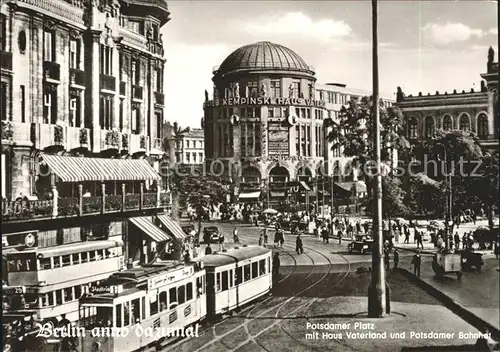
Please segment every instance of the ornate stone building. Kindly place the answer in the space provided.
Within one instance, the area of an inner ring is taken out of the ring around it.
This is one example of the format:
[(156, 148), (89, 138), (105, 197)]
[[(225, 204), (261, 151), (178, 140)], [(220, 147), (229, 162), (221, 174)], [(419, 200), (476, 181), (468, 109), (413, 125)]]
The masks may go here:
[(325, 101), (315, 99), (315, 72), (301, 57), (288, 48), (269, 42), (259, 42), (241, 47), (229, 55), (213, 72), (213, 99), (209, 100), (207, 92), (204, 107), (205, 153), (207, 164), (207, 171), (221, 174), (224, 178), (232, 180), (235, 184), (234, 193), (241, 198), (258, 197), (263, 189), (271, 202), (284, 200), (287, 195), (289, 182), (297, 180), (298, 175), (316, 175), (321, 167), (325, 153), (325, 143), (323, 123), (325, 116)]
[(449, 130), (458, 129), (475, 133), (483, 146), (496, 149), (498, 147), (499, 129), (498, 93), (497, 89), (499, 72), (498, 62), (494, 62), (494, 51), (491, 47), (488, 52), (487, 67), (486, 73), (480, 75), (483, 79), (479, 91), (472, 89), (468, 92), (460, 92), (456, 91), (423, 95), (421, 91), (417, 96), (405, 96), (402, 90), (398, 87), (397, 104), (403, 111), (406, 119), (407, 129), (407, 135), (410, 140), (433, 138), (434, 134), (437, 129)]
[(169, 21), (168, 5), (164, 0), (6, 0), (0, 4), (1, 46), (1, 89), (0, 93), (2, 154), (2, 234), (3, 252), (8, 261), (3, 266), (3, 279), (26, 296), (13, 295), (7, 313), (34, 315), (39, 321), (65, 313), (70, 320), (78, 319), (78, 299), (96, 280), (100, 280), (122, 267), (129, 253), (132, 260), (147, 261), (153, 257), (148, 243), (158, 242), (158, 252), (168, 239), (153, 223), (153, 215), (163, 212), (168, 198), (162, 191), (159, 172), (159, 161), (163, 155), (161, 139), (164, 110), (163, 73), (165, 62), (160, 28)]

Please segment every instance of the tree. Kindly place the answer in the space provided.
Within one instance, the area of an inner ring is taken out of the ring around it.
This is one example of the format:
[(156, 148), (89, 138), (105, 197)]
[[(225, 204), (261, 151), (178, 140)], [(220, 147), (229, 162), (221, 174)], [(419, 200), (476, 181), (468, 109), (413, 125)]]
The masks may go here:
[[(392, 219), (398, 217), (405, 217), (410, 214), (410, 210), (405, 202), (406, 192), (402, 186), (402, 182), (399, 178), (391, 176), (382, 177), (382, 212), (383, 218)], [(373, 197), (369, 197), (367, 204), (367, 208), (370, 213), (373, 206)]]
[(172, 177), (172, 191), (174, 196), (179, 202), (181, 206), (185, 206), (190, 205), (196, 212), (198, 223), (198, 231), (201, 231), (201, 224), (204, 213), (215, 205), (225, 202), (228, 191), (226, 187), (219, 181), (212, 177), (202, 175), (174, 173)]
[(444, 205), (446, 193), (445, 184), (432, 179), (423, 173), (419, 173), (417, 174), (411, 174), (403, 178), (404, 188), (407, 190), (405, 198), (405, 203), (411, 212), (415, 214), (423, 214), (427, 215), (431, 214), (435, 215), (439, 214), (442, 215), (445, 209)]
[(498, 210), (500, 193), (499, 170), (499, 154), (496, 150), (493, 154), (485, 153), (481, 161), (481, 165), (477, 173), (478, 173), (479, 177), (474, 177), (472, 180), (470, 189), (477, 197), (486, 210), (486, 212), (490, 229), (493, 229), (494, 224), (493, 221), (493, 214), (495, 206)]

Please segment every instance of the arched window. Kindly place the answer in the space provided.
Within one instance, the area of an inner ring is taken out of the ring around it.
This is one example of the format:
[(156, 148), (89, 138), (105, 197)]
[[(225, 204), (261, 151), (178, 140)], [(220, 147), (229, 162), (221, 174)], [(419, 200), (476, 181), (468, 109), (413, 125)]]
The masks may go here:
[(431, 138), (434, 136), (435, 132), (435, 127), (434, 118), (430, 116), (427, 116), (425, 120), (425, 134), (426, 138)]
[(478, 117), (477, 124), (477, 133), (479, 137), (484, 137), (488, 136), (489, 132), (488, 131), (488, 118), (486, 114), (485, 113), (481, 113)]
[(414, 139), (418, 138), (418, 125), (416, 119), (412, 117), (412, 118), (409, 119), (408, 124), (408, 136), (410, 139)]
[(449, 115), (445, 115), (443, 118), (442, 126), (443, 130), (448, 131), (452, 130), (453, 126), (452, 117)]
[(470, 120), (468, 115), (464, 114), (462, 114), (459, 119), (459, 129), (463, 131), (470, 131)]

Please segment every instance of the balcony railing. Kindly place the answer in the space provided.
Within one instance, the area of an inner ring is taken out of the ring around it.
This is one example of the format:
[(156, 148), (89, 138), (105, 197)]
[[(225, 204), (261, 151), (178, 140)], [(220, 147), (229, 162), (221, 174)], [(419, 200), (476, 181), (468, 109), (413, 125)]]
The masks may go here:
[(129, 153), (132, 154), (139, 152), (143, 152), (147, 151), (148, 141), (147, 137), (143, 135), (134, 134), (130, 134), (130, 142)]
[(151, 151), (162, 151), (162, 140), (159, 138), (153, 138), (151, 144)]
[(85, 80), (84, 71), (79, 69), (74, 68), (70, 68), (70, 84), (72, 85), (85, 86)]
[(44, 76), (46, 80), (60, 81), (60, 66), (58, 63), (49, 61), (44, 61)]
[(120, 145), (122, 141), (121, 138), (121, 133), (116, 131), (102, 130), (101, 131), (101, 149), (120, 149)]
[(88, 148), (89, 144), (89, 137), (90, 133), (89, 129), (76, 127), (71, 127), (67, 126), (66, 129), (66, 149), (70, 150), (78, 148)]
[(132, 95), (133, 99), (143, 100), (143, 87), (137, 85), (133, 85), (132, 88)]
[(116, 80), (114, 76), (104, 75), (106, 74), (101, 74), (100, 77), (100, 88), (103, 90), (114, 91), (112, 92), (116, 91)]
[(1, 69), (12, 70), (12, 53), (8, 52), (1, 51), (0, 54), (0, 65)]
[(164, 55), (164, 49), (162, 44), (158, 42), (149, 42), (147, 46), (148, 46), (148, 50), (152, 53), (157, 55), (162, 56)]
[(38, 149), (44, 149), (48, 147), (55, 146), (64, 146), (65, 138), (64, 128), (63, 126), (48, 124), (40, 124), (32, 124), (32, 139)]
[(164, 93), (160, 92), (154, 92), (154, 101), (156, 105), (164, 105)]
[(73, 217), (85, 215), (92, 215), (112, 213), (127, 211), (137, 211), (143, 209), (153, 209), (157, 208), (157, 199), (160, 198), (160, 209), (170, 204), (170, 196), (166, 193), (154, 193), (131, 194), (121, 195), (112, 195), (84, 197), (58, 197), (56, 201), (52, 200), (32, 200), (2, 201), (2, 221), (11, 221), (22, 220)]
[(120, 81), (119, 94), (122, 96), (126, 96), (126, 82), (122, 81)]

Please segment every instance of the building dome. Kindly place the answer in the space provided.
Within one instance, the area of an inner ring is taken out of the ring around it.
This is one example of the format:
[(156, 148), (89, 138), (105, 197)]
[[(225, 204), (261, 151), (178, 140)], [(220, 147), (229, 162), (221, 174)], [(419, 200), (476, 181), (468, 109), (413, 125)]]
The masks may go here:
[(214, 70), (214, 74), (221, 75), (225, 75), (231, 73), (250, 71), (275, 70), (286, 71), (298, 71), (314, 75), (313, 68), (307, 65), (305, 61), (296, 53), (292, 50), (279, 44), (265, 41), (243, 46), (237, 49), (228, 56), (221, 64), (218, 69)]

